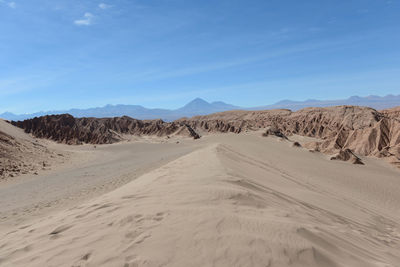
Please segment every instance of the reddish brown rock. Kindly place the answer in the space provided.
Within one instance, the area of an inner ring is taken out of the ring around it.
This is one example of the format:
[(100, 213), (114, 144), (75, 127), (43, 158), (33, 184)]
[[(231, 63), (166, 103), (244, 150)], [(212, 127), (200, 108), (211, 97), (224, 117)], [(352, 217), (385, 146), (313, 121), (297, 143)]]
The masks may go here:
[(16, 122), (12, 122), (13, 125), (24, 129), (26, 133), (29, 133), (38, 138), (44, 138), (67, 144), (80, 144), (84, 143), (97, 144), (108, 144), (117, 142), (123, 139), (122, 134), (137, 135), (150, 135), (165, 136), (177, 133), (181, 135), (189, 136), (196, 139), (200, 137), (190, 126), (183, 123), (168, 123), (161, 120), (138, 120), (126, 116), (113, 118), (76, 118), (67, 114), (55, 115), (39, 117), (23, 121)]
[(122, 134), (167, 136), (174, 134), (190, 136), (194, 138), (199, 138), (199, 133), (227, 132), (238, 133), (265, 128), (273, 126), (284, 136), (289, 136), (294, 134), (318, 138), (316, 142), (304, 144), (306, 148), (329, 154), (336, 154), (349, 149), (354, 155), (371, 156), (386, 158), (395, 165), (400, 165), (400, 107), (386, 110), (380, 112), (368, 107), (346, 106), (323, 108), (308, 108), (293, 112), (289, 110), (241, 111), (231, 111), (189, 118), (185, 118), (172, 122), (166, 122), (159, 120), (142, 121), (127, 117), (98, 119), (94, 118), (74, 118), (69, 115), (61, 115), (47, 116), (19, 122), (13, 122), (13, 124), (24, 129), (27, 133), (31, 133), (37, 137), (50, 139), (69, 144), (77, 144), (84, 143), (101, 144), (117, 142), (122, 140)]
[(295, 142), (291, 145), (294, 147), (298, 147), (298, 148), (302, 147), (300, 143), (296, 141), (297, 142)]
[(354, 154), (350, 149), (343, 149), (345, 150), (340, 150), (336, 155), (331, 157), (330, 159), (333, 160), (349, 161), (353, 163), (353, 164), (357, 164), (364, 165), (364, 164), (359, 157)]
[(364, 156), (373, 156), (387, 158), (395, 165), (400, 165), (400, 107), (386, 110), (380, 112), (368, 107), (348, 106), (336, 106), (338, 107), (318, 108), (308, 108), (293, 112), (289, 110), (247, 111), (232, 111), (213, 114), (206, 116), (199, 116), (188, 119), (181, 120), (190, 125), (196, 130), (210, 132), (232, 132), (239, 133), (243, 131), (252, 130), (274, 126), (286, 136), (296, 134), (320, 139), (320, 141), (304, 145), (308, 148), (328, 154), (339, 153), (341, 150), (350, 149), (352, 153)]

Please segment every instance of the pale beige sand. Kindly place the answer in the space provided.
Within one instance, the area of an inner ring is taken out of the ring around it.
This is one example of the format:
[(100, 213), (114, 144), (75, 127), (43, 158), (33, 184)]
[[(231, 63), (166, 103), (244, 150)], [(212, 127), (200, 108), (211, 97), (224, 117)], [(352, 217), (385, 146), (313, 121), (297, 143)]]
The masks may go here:
[(270, 137), (264, 138), (254, 134), (244, 135), (226, 134), (201, 138), (196, 144), (202, 148), (149, 172), (116, 190), (64, 211), (47, 216), (20, 227), (4, 227), (0, 232), (0, 266), (364, 266), (400, 266), (400, 171), (377, 159), (362, 158), (366, 165), (362, 166), (328, 160), (326, 156), (300, 148), (293, 148), (289, 142)]
[(156, 140), (147, 139), (140, 142), (131, 142), (99, 146), (95, 149), (93, 145), (76, 146), (60, 145), (47, 140), (48, 146), (71, 156), (62, 164), (52, 164), (48, 171), (43, 171), (38, 175), (28, 174), (10, 178), (6, 180), (0, 180), (0, 226), (17, 226), (23, 223), (27, 223), (36, 217), (40, 217), (56, 210), (63, 210), (87, 200), (113, 190), (133, 180), (146, 172), (159, 167), (173, 160), (194, 150), (193, 144), (160, 143), (160, 138), (157, 145)]

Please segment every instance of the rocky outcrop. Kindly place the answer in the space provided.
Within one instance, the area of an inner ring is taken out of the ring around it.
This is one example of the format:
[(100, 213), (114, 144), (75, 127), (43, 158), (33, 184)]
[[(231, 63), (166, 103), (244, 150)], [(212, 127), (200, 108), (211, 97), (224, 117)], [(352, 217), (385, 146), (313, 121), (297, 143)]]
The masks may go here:
[(374, 156), (387, 159), (400, 167), (400, 108), (385, 110), (380, 112), (367, 107), (349, 106), (338, 106), (325, 108), (308, 108), (295, 112), (288, 110), (244, 111), (230, 111), (203, 116), (198, 116), (190, 118), (185, 118), (172, 122), (165, 122), (161, 120), (142, 121), (127, 117), (96, 119), (98, 118), (75, 118), (69, 115), (58, 115), (41, 117), (19, 122), (12, 123), (37, 137), (50, 139), (60, 142), (70, 144), (90, 143), (95, 144), (104, 144), (117, 142), (123, 139), (123, 134), (138, 135), (155, 135), (159, 136), (178, 135), (189, 136), (196, 139), (200, 137), (199, 133), (227, 132), (236, 133), (274, 127), (274, 131), (268, 134), (287, 136), (295, 134), (305, 136), (319, 138), (314, 142), (303, 145), (308, 149), (332, 155), (339, 155), (338, 159), (342, 158), (341, 153), (365, 156)]
[(398, 120), (399, 122), (400, 118), (400, 107), (394, 107), (396, 108), (386, 109), (381, 111), (381, 113), (385, 116), (389, 118)]
[(230, 132), (239, 133), (244, 131), (255, 130), (261, 128), (273, 127), (286, 136), (295, 134), (305, 136), (318, 138), (320, 141), (307, 144), (306, 146), (314, 151), (319, 151), (329, 154), (335, 154), (348, 150), (355, 154), (366, 156), (375, 156), (389, 159), (390, 162), (400, 166), (400, 108), (395, 108), (379, 112), (373, 109), (367, 107), (349, 106), (336, 106), (338, 107), (318, 108), (308, 108), (295, 112), (288, 110), (254, 111), (233, 111), (213, 114), (208, 116), (201, 116), (181, 120), (190, 125), (196, 130), (210, 132)]
[(281, 126), (286, 134), (297, 134), (319, 138), (323, 140), (314, 144), (319, 151), (330, 154), (349, 150), (354, 153), (364, 156), (372, 156), (389, 158), (390, 161), (396, 164), (400, 161), (400, 123), (396, 118), (369, 108), (341, 106), (341, 107), (318, 109), (309, 109), (303, 110), (286, 118)]
[(237, 111), (230, 111), (203, 116), (198, 116), (190, 118), (182, 118), (176, 122), (182, 122), (190, 126), (197, 131), (203, 131), (212, 133), (217, 132), (228, 133), (226, 132), (236, 133), (240, 133), (244, 131), (255, 130), (272, 126), (279, 122), (281, 118), (292, 113), (290, 110), (277, 110), (255, 111)]
[(357, 156), (349, 149), (343, 149), (345, 150), (341, 150), (335, 155), (330, 158), (332, 160), (348, 161), (354, 164), (364, 165), (364, 164), (361, 159)]
[(264, 138), (265, 137), (272, 136), (278, 137), (284, 139), (288, 139), (281, 131), (278, 127), (274, 126), (273, 126), (269, 128), (263, 133)]
[(67, 144), (80, 144), (84, 143), (97, 144), (108, 144), (117, 142), (123, 140), (123, 135), (127, 134), (132, 135), (148, 135), (165, 136), (175, 134), (192, 137), (196, 139), (200, 137), (190, 126), (183, 123), (168, 123), (161, 120), (138, 120), (126, 116), (113, 118), (76, 118), (67, 114), (55, 115), (45, 116), (18, 122), (12, 122), (13, 125), (24, 129), (26, 133), (29, 133), (38, 138), (44, 138)]
[(295, 141), (294, 143), (293, 141), (292, 147), (294, 147), (301, 148), (302, 146), (299, 142)]

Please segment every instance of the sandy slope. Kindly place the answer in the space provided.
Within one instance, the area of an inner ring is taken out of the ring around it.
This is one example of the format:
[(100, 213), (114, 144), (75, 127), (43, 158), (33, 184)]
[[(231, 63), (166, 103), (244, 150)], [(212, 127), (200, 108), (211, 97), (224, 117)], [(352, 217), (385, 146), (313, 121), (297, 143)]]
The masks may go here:
[(100, 146), (95, 149), (92, 145), (78, 146), (67, 146), (49, 142), (49, 147), (55, 146), (58, 150), (62, 148), (70, 154), (72, 158), (61, 165), (54, 165), (51, 170), (44, 172), (39, 175), (26, 175), (0, 182), (0, 226), (17, 225), (29, 221), (35, 217), (42, 216), (50, 211), (72, 206), (83, 201), (113, 190), (145, 173), (185, 154), (194, 150), (193, 145), (170, 143), (150, 143), (151, 140), (138, 142), (132, 142)]
[(5, 121), (0, 119), (0, 182), (3, 182), (9, 178), (12, 178), (24, 174), (33, 173), (37, 174), (49, 169), (52, 165), (61, 163), (68, 158), (68, 153), (47, 147), (45, 140), (38, 140), (27, 134), (23, 130), (13, 126)]
[(18, 229), (8, 228), (0, 231), (0, 265), (5, 266), (399, 266), (400, 260), (400, 172), (379, 160), (363, 158), (366, 165), (362, 166), (328, 160), (324, 155), (299, 148), (292, 148), (290, 143), (254, 135), (231, 135), (207, 136), (197, 144), (204, 147), (148, 173), (114, 191), (75, 207), (41, 219)]

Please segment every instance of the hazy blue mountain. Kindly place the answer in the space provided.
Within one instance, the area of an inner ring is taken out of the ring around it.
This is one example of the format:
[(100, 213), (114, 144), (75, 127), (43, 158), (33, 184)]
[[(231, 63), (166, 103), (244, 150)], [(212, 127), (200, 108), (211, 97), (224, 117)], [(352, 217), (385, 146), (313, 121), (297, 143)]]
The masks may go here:
[(349, 105), (368, 106), (378, 110), (398, 106), (400, 106), (400, 95), (388, 95), (383, 97), (371, 95), (366, 97), (353, 96), (347, 99), (335, 100), (320, 100), (310, 99), (303, 101), (299, 101), (283, 100), (271, 105), (249, 108), (243, 108), (225, 103), (220, 101), (210, 103), (200, 98), (196, 98), (184, 106), (175, 110), (163, 109), (151, 109), (138, 105), (107, 105), (103, 107), (84, 109), (75, 109), (55, 111), (38, 112), (31, 114), (24, 114), (18, 115), (7, 112), (0, 114), (0, 118), (16, 121), (51, 114), (59, 114), (68, 113), (76, 117), (111, 117), (128, 116), (139, 119), (162, 119), (166, 121), (171, 121), (183, 117), (191, 117), (197, 115), (205, 115), (217, 112), (239, 109), (255, 110), (272, 109), (290, 109), (294, 111), (307, 107), (323, 107), (341, 105)]
[(210, 103), (200, 98), (197, 98), (192, 101), (185, 105), (185, 106), (174, 111), (174, 115), (175, 114), (180, 117), (179, 114), (184, 114), (184, 117), (189, 117), (199, 115), (211, 114), (212, 113), (231, 110), (235, 109), (239, 109), (240, 107), (224, 103), (224, 102), (219, 101)]
[(99, 107), (86, 109), (75, 109), (54, 111), (40, 112), (29, 114), (24, 114), (18, 115), (8, 112), (0, 114), (0, 118), (17, 121), (35, 117), (53, 114), (59, 114), (68, 113), (75, 117), (113, 117), (128, 116), (139, 119), (162, 119), (166, 121), (171, 121), (183, 117), (189, 117), (197, 115), (207, 115), (216, 112), (220, 112), (240, 108), (235, 106), (227, 104), (223, 102), (214, 102), (210, 103), (200, 98), (197, 98), (192, 101), (181, 108), (175, 110), (161, 109), (151, 109), (138, 105), (107, 105), (103, 107)]
[(379, 110), (393, 107), (400, 106), (400, 95), (388, 95), (383, 97), (371, 95), (366, 97), (353, 96), (346, 99), (332, 100), (320, 100), (310, 99), (303, 101), (298, 101), (284, 100), (271, 105), (262, 106), (249, 109), (252, 110), (279, 109), (289, 109), (295, 111), (303, 108), (310, 107), (322, 107), (344, 105), (348, 105), (367, 106)]

